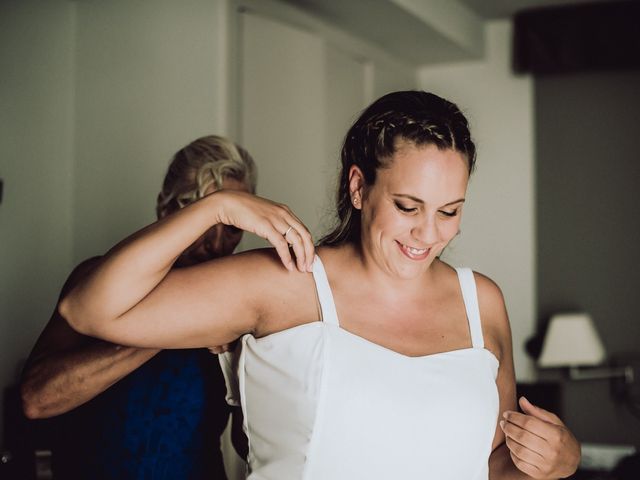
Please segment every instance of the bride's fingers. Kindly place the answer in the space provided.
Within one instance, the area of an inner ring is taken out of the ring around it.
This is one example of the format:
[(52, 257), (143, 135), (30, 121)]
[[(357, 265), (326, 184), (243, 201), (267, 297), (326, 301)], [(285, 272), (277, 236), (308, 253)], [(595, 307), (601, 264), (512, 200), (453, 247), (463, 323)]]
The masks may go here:
[(282, 232), (281, 233), (282, 227), (278, 228), (272, 225), (269, 232), (263, 237), (267, 240), (274, 246), (283, 264), (288, 270), (293, 271), (295, 268), (289, 248), (289, 245)]
[(285, 238), (294, 251), (296, 263), (299, 271), (303, 272), (307, 272), (307, 263), (306, 252), (304, 242), (301, 236), (295, 228), (291, 227), (285, 236)]
[[(310, 272), (314, 257), (314, 248), (312, 236), (304, 225), (286, 205), (280, 204), (249, 194), (237, 192), (228, 192), (226, 198), (235, 200), (227, 202), (219, 218), (222, 223), (234, 225), (239, 228), (252, 232), (270, 242), (275, 248), (282, 262), (287, 269), (292, 270), (297, 267), (300, 272)], [(296, 257), (296, 263), (294, 264), (289, 246), (290, 244)]]
[(315, 256), (315, 247), (311, 233), (308, 230), (305, 225), (298, 221), (298, 223), (293, 223), (289, 234), (286, 239), (293, 248), (299, 268), (301, 272), (311, 272)]
[[(301, 228), (296, 230), (296, 234), (299, 236), (301, 243), (301, 248), (303, 252), (303, 256), (301, 257), (303, 260), (303, 270), (301, 271), (311, 272), (315, 256), (315, 247), (311, 233), (307, 229), (301, 222), (300, 226)], [(299, 254), (294, 247), (294, 251), (297, 258)]]
[(220, 346), (208, 347), (208, 350), (213, 354), (219, 354), (227, 352), (230, 350), (230, 344), (225, 344)]
[[(298, 267), (302, 271), (311, 272), (313, 263), (315, 256), (315, 247), (312, 236), (304, 224), (287, 205), (281, 205), (286, 211), (295, 221), (290, 223), (290, 224), (296, 231), (302, 243), (304, 250), (304, 256), (302, 256), (296, 251), (296, 259), (304, 261), (302, 268)], [(288, 237), (286, 241), (295, 246), (295, 242), (291, 241)]]
[(299, 231), (305, 232), (306, 228), (301, 224), (298, 223), (291, 217), (285, 219), (285, 222), (290, 222), (285, 224), (284, 231), (282, 235), (284, 239), (294, 254), (295, 258), (294, 260), (297, 268), (300, 272), (307, 272), (307, 258), (305, 240)]

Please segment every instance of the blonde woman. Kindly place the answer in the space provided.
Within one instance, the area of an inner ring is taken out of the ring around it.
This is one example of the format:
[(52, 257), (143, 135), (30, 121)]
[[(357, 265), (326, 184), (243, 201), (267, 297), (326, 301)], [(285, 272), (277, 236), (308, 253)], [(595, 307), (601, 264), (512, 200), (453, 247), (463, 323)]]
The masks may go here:
[[(29, 418), (44, 418), (65, 414), (54, 420), (56, 443), (53, 447), (53, 467), (56, 478), (153, 479), (225, 479), (220, 449), (220, 435), (226, 426), (230, 412), (224, 401), (225, 386), (218, 362), (206, 349), (164, 350), (156, 348), (139, 348), (100, 340), (76, 333), (56, 311), (35, 345), (23, 373), (22, 392), (24, 411)], [(167, 171), (157, 202), (157, 217), (162, 219), (213, 192), (221, 190), (254, 193), (256, 185), (256, 168), (248, 152), (225, 138), (211, 135), (193, 141), (175, 154)], [(239, 243), (243, 232), (235, 227), (219, 224), (207, 229), (185, 247), (172, 266), (176, 269), (230, 255)], [(79, 283), (101, 260), (95, 257), (79, 265), (66, 282), (62, 295)]]

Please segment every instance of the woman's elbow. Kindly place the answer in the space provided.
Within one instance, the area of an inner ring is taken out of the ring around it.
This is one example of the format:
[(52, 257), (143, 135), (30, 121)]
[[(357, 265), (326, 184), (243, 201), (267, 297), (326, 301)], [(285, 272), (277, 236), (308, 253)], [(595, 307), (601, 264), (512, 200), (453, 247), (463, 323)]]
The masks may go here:
[(86, 335), (90, 335), (88, 322), (82, 320), (87, 318), (82, 315), (78, 315), (76, 307), (74, 309), (73, 301), (67, 294), (59, 301), (57, 309), (58, 309), (58, 314), (68, 323), (71, 328), (80, 333)]

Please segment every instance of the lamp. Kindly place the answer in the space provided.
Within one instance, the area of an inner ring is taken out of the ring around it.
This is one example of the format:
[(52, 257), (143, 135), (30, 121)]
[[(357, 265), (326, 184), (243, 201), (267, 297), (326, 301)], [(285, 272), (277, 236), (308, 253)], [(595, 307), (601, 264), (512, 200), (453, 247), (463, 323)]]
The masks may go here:
[(615, 368), (607, 367), (582, 369), (578, 367), (594, 367), (602, 364), (606, 357), (605, 349), (593, 323), (591, 316), (586, 313), (561, 313), (552, 316), (545, 336), (541, 354), (538, 360), (538, 365), (543, 368), (568, 367), (571, 380), (603, 379), (607, 378), (624, 377), (627, 383), (633, 383), (633, 370), (630, 366)]

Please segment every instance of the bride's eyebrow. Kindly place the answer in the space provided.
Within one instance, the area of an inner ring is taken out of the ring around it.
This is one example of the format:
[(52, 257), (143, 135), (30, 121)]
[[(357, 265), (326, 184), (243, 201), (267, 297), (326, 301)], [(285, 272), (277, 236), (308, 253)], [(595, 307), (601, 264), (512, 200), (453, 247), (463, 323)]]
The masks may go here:
[[(421, 199), (411, 195), (399, 193), (392, 193), (392, 196), (397, 197), (405, 198), (417, 203), (422, 204), (426, 203)], [(452, 205), (465, 202), (465, 198), (462, 198), (449, 202), (442, 206), (443, 207), (451, 206)]]
[(465, 198), (461, 198), (461, 199), (456, 200), (448, 203), (442, 206), (445, 207), (450, 206), (459, 203), (463, 203), (465, 202)]
[(417, 203), (423, 204), (425, 203), (422, 199), (415, 197), (411, 195), (399, 193), (392, 193), (391, 195), (395, 197), (405, 198)]

